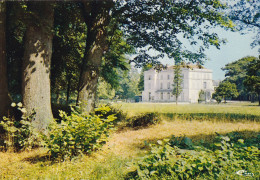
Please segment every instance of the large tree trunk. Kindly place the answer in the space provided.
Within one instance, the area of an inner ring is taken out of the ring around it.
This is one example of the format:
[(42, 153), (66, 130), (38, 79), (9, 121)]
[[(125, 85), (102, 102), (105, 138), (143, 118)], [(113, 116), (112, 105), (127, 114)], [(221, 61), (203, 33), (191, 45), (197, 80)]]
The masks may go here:
[(106, 38), (106, 28), (109, 23), (109, 10), (111, 9), (113, 2), (109, 1), (104, 2), (102, 1), (83, 1), (84, 9), (83, 11), (88, 30), (84, 60), (83, 64), (78, 91), (78, 100), (83, 111), (88, 113), (93, 111), (95, 106), (95, 101), (97, 88), (98, 80), (100, 73), (100, 69), (102, 61), (103, 53), (107, 47)]
[(34, 125), (38, 130), (43, 131), (45, 130), (50, 122), (53, 118), (51, 107), (50, 74), (50, 70), (52, 50), (52, 40), (53, 36), (51, 31), (53, 27), (53, 17), (54, 13), (53, 6), (51, 2), (35, 1), (37, 2), (30, 2), (28, 6), (32, 12), (30, 22), (27, 27), (25, 38), (25, 49), (23, 63), (23, 74), (22, 89), (23, 103), (27, 110), (27, 112), (31, 112), (35, 111), (36, 115), (34, 122)]
[(0, 120), (4, 114), (5, 116), (10, 106), (11, 101), (9, 96), (8, 95), (7, 75), (6, 57), (6, 38), (5, 34), (6, 26), (6, 6), (4, 1), (2, 2), (0, 2)]

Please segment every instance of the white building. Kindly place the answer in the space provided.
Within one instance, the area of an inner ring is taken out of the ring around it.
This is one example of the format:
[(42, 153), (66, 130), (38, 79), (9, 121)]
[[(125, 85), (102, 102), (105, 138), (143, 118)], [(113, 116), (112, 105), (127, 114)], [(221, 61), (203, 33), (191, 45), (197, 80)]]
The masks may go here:
[[(178, 102), (186, 102), (193, 103), (198, 102), (199, 97), (199, 93), (202, 89), (206, 94), (206, 101), (210, 101), (212, 94), (214, 90), (212, 79), (212, 70), (207, 69), (200, 66), (200, 68), (195, 65), (188, 65), (182, 68), (181, 67), (183, 77), (182, 88), (183, 90), (178, 98)], [(144, 90), (142, 93), (142, 101), (147, 102), (173, 102), (177, 100), (173, 94), (172, 95), (173, 87), (174, 71), (173, 66), (166, 68), (166, 70), (159, 71), (159, 72), (153, 69), (144, 72)]]

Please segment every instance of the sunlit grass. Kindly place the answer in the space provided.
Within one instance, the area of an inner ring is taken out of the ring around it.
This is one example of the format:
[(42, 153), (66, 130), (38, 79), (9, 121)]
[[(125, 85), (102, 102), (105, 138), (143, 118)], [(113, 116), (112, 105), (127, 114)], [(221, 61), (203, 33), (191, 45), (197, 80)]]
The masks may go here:
[(177, 105), (173, 103), (116, 103), (112, 106), (114, 106), (121, 109), (126, 112), (130, 115), (135, 115), (139, 113), (151, 112), (168, 113), (217, 113), (236, 114), (247, 114), (260, 116), (260, 107), (255, 103), (241, 103), (219, 104), (179, 104)]
[[(202, 140), (206, 142), (211, 142), (214, 138), (216, 132), (223, 134), (235, 131), (240, 133), (247, 139), (257, 136), (260, 131), (260, 125), (259, 121), (227, 121), (224, 119), (207, 119), (204, 117), (200, 120), (183, 120), (177, 117), (171, 118), (167, 116), (163, 116), (163, 120), (160, 124), (154, 125), (147, 128), (136, 130), (129, 129), (122, 132), (116, 132), (110, 136), (109, 142), (100, 150), (89, 156), (84, 155), (77, 159), (71, 161), (59, 162), (54, 162), (50, 160), (45, 149), (37, 149), (30, 152), (14, 153), (0, 152), (0, 179), (88, 179), (123, 179), (125, 174), (129, 171), (128, 164), (142, 156), (148, 149), (144, 142), (153, 142), (162, 139), (171, 137), (172, 135), (179, 136), (186, 136), (191, 138), (194, 142)], [(260, 116), (260, 107), (256, 106), (248, 106), (248, 104), (214, 105), (186, 105), (182, 104), (177, 106), (173, 104), (146, 104), (142, 103), (134, 104), (116, 104), (115, 106), (120, 107), (131, 115), (134, 115), (145, 112), (174, 113), (201, 113), (244, 114), (253, 115), (257, 117)]]

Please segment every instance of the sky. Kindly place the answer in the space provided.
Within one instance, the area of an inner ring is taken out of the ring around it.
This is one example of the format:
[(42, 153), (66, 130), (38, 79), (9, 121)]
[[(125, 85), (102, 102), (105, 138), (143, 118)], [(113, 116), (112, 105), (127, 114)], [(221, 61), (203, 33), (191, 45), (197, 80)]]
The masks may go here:
[(219, 35), (228, 40), (226, 44), (221, 46), (220, 51), (215, 48), (213, 48), (213, 47), (206, 51), (206, 55), (208, 56), (210, 60), (205, 62), (204, 66), (209, 69), (213, 69), (213, 79), (216, 80), (223, 80), (225, 77), (225, 72), (220, 69), (225, 66), (228, 63), (233, 62), (242, 58), (246, 56), (253, 56), (258, 57), (259, 55), (258, 50), (259, 46), (252, 49), (250, 45), (253, 41), (253, 38), (255, 34), (252, 32), (248, 32), (248, 34), (242, 35), (238, 32), (231, 32), (223, 31), (223, 30), (219, 32)]
[[(227, 39), (227, 43), (221, 46), (219, 51), (218, 49), (214, 47), (210, 47), (205, 53), (209, 59), (205, 62), (204, 67), (213, 71), (213, 80), (223, 80), (225, 77), (225, 72), (220, 69), (225, 66), (228, 63), (233, 62), (247, 56), (253, 56), (258, 57), (259, 55), (258, 50), (259, 46), (252, 49), (250, 45), (253, 41), (253, 37), (255, 36), (255, 32), (247, 32), (247, 33), (243, 35), (239, 32), (234, 32), (226, 31), (222, 29), (220, 29), (216, 31), (221, 38), (223, 38)], [(166, 59), (161, 62), (164, 64), (172, 65), (174, 61), (170, 59)]]

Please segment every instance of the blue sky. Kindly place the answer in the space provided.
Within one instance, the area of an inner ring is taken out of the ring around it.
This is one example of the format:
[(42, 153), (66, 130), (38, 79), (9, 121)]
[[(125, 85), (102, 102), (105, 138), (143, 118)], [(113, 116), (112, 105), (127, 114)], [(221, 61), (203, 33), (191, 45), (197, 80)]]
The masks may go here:
[[(210, 47), (210, 48), (206, 50), (205, 54), (206, 54), (209, 60), (208, 60), (204, 63), (204, 67), (213, 70), (213, 80), (223, 80), (225, 77), (225, 72), (220, 69), (230, 62), (233, 62), (247, 56), (253, 56), (258, 57), (259, 55), (258, 50), (260, 47), (258, 46), (252, 49), (250, 45), (253, 41), (253, 37), (257, 34), (255, 33), (257, 32), (249, 31), (242, 35), (240, 32), (236, 32), (226, 31), (224, 29), (218, 28), (214, 31), (220, 36), (218, 37), (223, 38), (227, 40), (227, 44), (221, 45), (220, 50), (214, 47)], [(163, 64), (173, 65), (174, 64), (174, 60), (173, 59), (169, 59), (166, 57), (161, 60), (162, 65)], [(157, 54), (155, 51), (151, 50), (150, 54), (154, 55)], [(134, 56), (129, 56), (132, 57)]]
[(227, 44), (221, 46), (220, 51), (215, 48), (213, 48), (213, 47), (206, 51), (206, 53), (210, 60), (206, 62), (204, 66), (209, 69), (213, 69), (213, 79), (216, 80), (222, 80), (226, 77), (224, 76), (225, 72), (220, 69), (225, 66), (225, 64), (235, 61), (243, 57), (248, 56), (253, 56), (257, 57), (259, 55), (258, 50), (259, 46), (252, 49), (250, 45), (252, 43), (254, 35), (256, 35), (252, 32), (248, 32), (247, 34), (243, 35), (242, 35), (238, 32), (228, 32), (223, 30), (218, 33), (222, 38), (226, 38), (228, 40)]
[[(225, 77), (225, 72), (220, 69), (225, 66), (228, 63), (233, 62), (247, 56), (253, 56), (258, 57), (259, 55), (258, 50), (259, 46), (252, 49), (250, 45), (253, 41), (253, 37), (255, 36), (256, 32), (247, 32), (247, 33), (243, 35), (239, 32), (236, 32), (226, 31), (220, 28), (215, 31), (219, 36), (221, 38), (227, 39), (227, 43), (221, 46), (219, 51), (218, 49), (214, 47), (210, 47), (205, 53), (209, 59), (205, 62), (204, 67), (213, 70), (213, 79), (216, 80), (223, 80)], [(164, 64), (172, 65), (175, 62), (171, 59), (165, 58), (161, 61)]]

